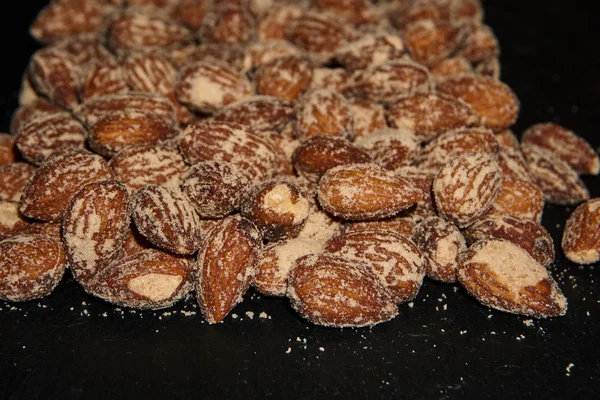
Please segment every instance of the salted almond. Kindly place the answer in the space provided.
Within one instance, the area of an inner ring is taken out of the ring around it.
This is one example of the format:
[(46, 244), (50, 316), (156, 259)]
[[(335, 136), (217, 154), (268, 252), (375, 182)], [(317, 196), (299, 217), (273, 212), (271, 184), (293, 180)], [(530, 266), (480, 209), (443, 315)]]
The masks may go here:
[(254, 20), (250, 14), (241, 6), (233, 2), (220, 4), (218, 1), (215, 6), (211, 7), (204, 17), (197, 33), (201, 42), (226, 43), (244, 43), (251, 40), (255, 31)]
[(8, 134), (4, 134), (0, 133), (0, 166), (8, 165), (17, 161), (18, 156), (18, 152), (17, 148), (15, 144), (15, 140), (14, 136)]
[(471, 106), (480, 116), (482, 125), (493, 130), (501, 130), (506, 128), (513, 124), (518, 116), (519, 106), (519, 102), (515, 94), (508, 86), (503, 83), (486, 76), (468, 75), (464, 75), (454, 78), (445, 80), (437, 86), (438, 91), (451, 95), (462, 100)]
[(422, 196), (421, 191), (415, 188), (409, 181), (384, 170), (375, 164), (370, 163), (366, 164), (353, 164), (338, 166), (327, 171), (320, 180), (318, 191), (318, 200), (323, 209), (336, 216), (349, 220), (361, 220), (378, 219), (390, 216), (416, 203)]
[(469, 105), (451, 96), (439, 93), (419, 93), (403, 97), (391, 104), (387, 112), (387, 119), (391, 126), (395, 128), (412, 132), (422, 140), (428, 140), (434, 138), (447, 131), (476, 125), (479, 121), (479, 116)]
[(0, 241), (9, 236), (12, 236), (24, 230), (29, 224), (19, 212), (18, 202), (12, 202), (0, 200)]
[(393, 216), (387, 218), (371, 221), (346, 222), (344, 232), (349, 233), (349, 232), (370, 231), (374, 230), (377, 231), (390, 231), (396, 234), (409, 238), (413, 236), (413, 231), (417, 224), (412, 219), (401, 216)]
[(473, 63), (477, 63), (483, 61), (499, 56), (499, 46), (498, 41), (493, 31), (489, 26), (483, 25), (477, 25), (472, 28), (460, 48), (459, 54)]
[(384, 34), (367, 34), (357, 40), (353, 41), (338, 49), (336, 53), (336, 60), (345, 67), (352, 70), (362, 69), (381, 64), (398, 58), (405, 53), (405, 48), (402, 40), (398, 35)]
[(349, 98), (348, 102), (350, 109), (354, 116), (354, 134), (353, 139), (363, 136), (387, 127), (384, 107), (380, 104), (370, 101), (358, 98)]
[(0, 200), (19, 202), (22, 196), (23, 190), (31, 176), (33, 176), (37, 168), (35, 166), (25, 163), (18, 162), (0, 166)]
[(567, 309), (567, 301), (557, 284), (546, 269), (534, 259), (522, 248), (508, 241), (492, 239), (477, 242), (461, 255), (460, 266), (458, 275), (461, 285), (474, 297), (484, 305), (501, 311), (539, 318), (554, 317), (564, 315)]
[(42, 98), (38, 98), (29, 103), (21, 105), (20, 107), (16, 109), (12, 115), (10, 123), (10, 133), (15, 136), (20, 129), (29, 119), (41, 116), (41, 114), (61, 112), (68, 113), (58, 106)]
[(175, 6), (173, 18), (190, 29), (197, 30), (201, 25), (205, 15), (213, 5), (212, 1), (201, 0), (180, 0)]
[(309, 61), (303, 58), (295, 56), (276, 59), (260, 67), (256, 72), (255, 78), (256, 92), (259, 94), (294, 100), (307, 90), (311, 82), (313, 74), (313, 66)]
[(65, 255), (61, 246), (53, 240), (39, 235), (18, 235), (0, 241), (0, 299), (15, 302), (20, 302), (38, 299), (48, 296), (55, 288), (61, 280), (65, 270)]
[(528, 169), (527, 164), (519, 147), (514, 147), (500, 146), (499, 148), (497, 160), (504, 177), (532, 182), (532, 177)]
[(256, 41), (248, 45), (247, 50), (252, 61), (252, 65), (256, 68), (269, 63), (277, 59), (293, 56), (303, 56), (304, 52), (296, 46), (285, 40), (269, 39), (271, 40), (262, 40)]
[(91, 66), (83, 76), (80, 94), (82, 102), (92, 98), (97, 97), (114, 94), (120, 94), (130, 92), (123, 69), (120, 65), (114, 62), (98, 62)]
[(395, 171), (398, 175), (408, 180), (417, 188), (422, 192), (423, 196), (415, 205), (403, 211), (398, 215), (418, 223), (429, 217), (437, 215), (434, 203), (432, 188), (433, 182), (435, 178), (435, 174), (424, 171), (414, 167), (404, 167)]
[(498, 142), (501, 146), (519, 148), (520, 145), (519, 140), (513, 132), (509, 129), (506, 129), (495, 133), (495, 137)]
[(433, 216), (424, 220), (415, 228), (412, 238), (414, 242), (427, 258), (427, 262), (425, 263), (427, 276), (433, 279), (444, 282), (452, 283), (457, 281), (458, 261), (459, 255), (467, 249), (466, 241), (458, 228), (442, 218)]
[(313, 69), (312, 79), (310, 83), (310, 89), (327, 89), (342, 93), (343, 93), (350, 78), (351, 74), (349, 71), (343, 68), (334, 68), (318, 67)]
[(346, 259), (341, 256), (328, 254), (321, 255), (308, 255), (298, 259), (289, 274), (287, 295), (290, 299), (292, 307), (304, 318), (315, 324), (334, 327), (358, 327), (371, 326), (393, 319), (399, 312), (388, 290), (366, 264)]
[(280, 131), (297, 114), (293, 102), (285, 99), (268, 96), (252, 96), (234, 103), (230, 104), (216, 112), (213, 116), (213, 121), (226, 122), (249, 126), (253, 129), (261, 131)]
[(270, 39), (276, 39), (280, 40), (285, 39), (285, 33), (286, 29), (292, 21), (302, 15), (302, 8), (296, 4), (274, 4), (272, 8), (271, 6), (264, 14), (259, 22), (257, 36), (261, 39), (265, 40)]
[(503, 216), (493, 216), (484, 218), (476, 222), (464, 231), (465, 237), (470, 244), (486, 239), (500, 239), (507, 240), (523, 248), (538, 262), (547, 268), (554, 260), (555, 252), (552, 238), (544, 227), (538, 223), (527, 219), (505, 215)]
[(573, 169), (565, 162), (558, 157), (552, 152), (546, 149), (534, 145), (524, 144), (521, 148), (529, 172), (533, 179), (533, 181), (542, 191), (547, 202), (552, 204), (567, 205), (573, 205), (589, 199), (589, 193), (587, 188), (584, 183)]
[(348, 23), (354, 25), (361, 25), (367, 23), (374, 17), (371, 3), (367, 0), (315, 0), (314, 5), (316, 9), (335, 14)]
[(32, 57), (28, 66), (30, 78), (37, 91), (62, 107), (73, 108), (78, 104), (79, 100), (78, 92), (80, 84), (79, 79), (81, 72), (79, 65), (75, 63), (71, 56), (66, 51), (50, 47), (36, 51)]
[(412, 133), (405, 131), (387, 128), (372, 133), (366, 136), (361, 136), (354, 141), (354, 144), (363, 149), (371, 157), (372, 161), (387, 170), (394, 171), (413, 162), (420, 150), (418, 140)]
[(522, 143), (534, 145), (550, 150), (555, 155), (562, 160), (570, 165), (577, 173), (582, 174), (598, 175), (600, 171), (600, 162), (597, 154), (586, 140), (567, 129), (559, 125), (552, 123), (541, 123), (529, 127), (523, 134), (522, 139)]
[(491, 155), (483, 153), (468, 153), (454, 159), (446, 164), (437, 175), (433, 183), (433, 191), (436, 208), (442, 217), (461, 227), (467, 226), (486, 213), (493, 205), (500, 191), (502, 179), (502, 175), (497, 163)]
[(327, 135), (349, 137), (353, 136), (353, 116), (346, 100), (342, 95), (331, 90), (325, 89), (313, 89), (306, 93), (299, 100), (296, 127), (296, 135), (300, 138), (306, 138), (319, 135)]
[(572, 212), (565, 225), (561, 244), (566, 257), (573, 262), (579, 264), (591, 264), (597, 262), (600, 258), (600, 199), (595, 198), (588, 201), (580, 205)]
[(473, 73), (473, 68), (470, 62), (466, 58), (459, 56), (454, 57), (450, 57), (443, 60), (433, 67), (430, 70), (433, 80), (438, 84), (447, 79), (459, 76), (465, 74), (469, 74)]
[(211, 324), (221, 322), (234, 306), (238, 304), (249, 287), (251, 279), (255, 275), (261, 251), (260, 236), (255, 226), (249, 221), (243, 218), (229, 217), (218, 223), (205, 234), (197, 256), (197, 267), (196, 290), (198, 302), (203, 316)]
[(95, 63), (102, 63), (110, 61), (114, 61), (114, 55), (106, 48), (103, 40), (95, 33), (84, 34), (64, 39), (52, 44), (52, 48), (65, 52), (69, 55), (71, 60), (85, 70)]
[(426, 66), (430, 67), (435, 65), (453, 53), (460, 43), (464, 36), (464, 31), (458, 26), (449, 22), (426, 20), (421, 20), (404, 26), (402, 37), (406, 45), (407, 50), (415, 61)]
[(496, 201), (487, 215), (493, 216), (508, 215), (515, 217), (524, 218), (540, 223), (544, 207), (544, 197), (542, 191), (534, 184), (530, 182), (504, 176), (502, 182), (502, 187)]
[(157, 93), (164, 96), (169, 96), (174, 92), (175, 84), (177, 77), (177, 70), (174, 64), (166, 55), (155, 53), (151, 54), (139, 53), (131, 53), (124, 58), (121, 65), (128, 85), (132, 90), (142, 92), (150, 92)]

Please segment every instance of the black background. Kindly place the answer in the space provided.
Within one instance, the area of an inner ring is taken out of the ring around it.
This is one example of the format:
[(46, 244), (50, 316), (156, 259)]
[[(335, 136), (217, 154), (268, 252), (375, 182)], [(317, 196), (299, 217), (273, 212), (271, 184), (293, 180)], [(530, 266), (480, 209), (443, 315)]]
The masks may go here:
[[(554, 238), (558, 256), (551, 270), (570, 302), (566, 317), (523, 323), (528, 319), (489, 310), (470, 298), (457, 286), (426, 281), (412, 308), (401, 304), (398, 318), (372, 329), (331, 329), (312, 326), (295, 316), (286, 300), (266, 299), (251, 291), (234, 311), (240, 318), (227, 317), (225, 323), (208, 327), (190, 299), (171, 310), (156, 312), (121, 311), (85, 294), (69, 275), (51, 296), (39, 302), (15, 305), (0, 302), (0, 398), (171, 398), (270, 397), (307, 398), (337, 396), (360, 398), (594, 398), (600, 395), (599, 306), (599, 266), (578, 267), (566, 261), (560, 249), (560, 235), (571, 208), (548, 206), (542, 221)], [(487, 23), (493, 28), (501, 44), (502, 79), (512, 87), (522, 102), (522, 112), (514, 130), (518, 134), (533, 123), (548, 121), (561, 123), (588, 139), (594, 148), (600, 147), (600, 55), (598, 51), (599, 23), (583, 1), (501, 0), (484, 2)], [(22, 73), (36, 45), (26, 29), (45, 1), (10, 1), (0, 4), (1, 26), (0, 130), (7, 131), (10, 115), (17, 105), (17, 95)], [(593, 197), (600, 197), (600, 177), (584, 178)], [(270, 318), (258, 317), (262, 311)], [(254, 312), (253, 320), (245, 313)]]

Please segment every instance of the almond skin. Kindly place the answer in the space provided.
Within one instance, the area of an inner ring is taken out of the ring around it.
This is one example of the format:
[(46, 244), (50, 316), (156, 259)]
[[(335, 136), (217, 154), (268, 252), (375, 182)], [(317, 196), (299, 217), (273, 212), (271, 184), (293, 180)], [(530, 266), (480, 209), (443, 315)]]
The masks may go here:
[(508, 215), (515, 217), (525, 218), (540, 223), (544, 207), (544, 196), (540, 189), (533, 183), (517, 179), (513, 179), (504, 177), (502, 181), (502, 187), (497, 199), (487, 215), (491, 216)]
[(346, 100), (341, 94), (328, 89), (313, 89), (306, 93), (299, 101), (296, 128), (296, 136), (300, 138), (306, 138), (318, 135), (327, 135), (347, 137), (352, 137), (354, 131), (353, 122), (353, 116)]
[(564, 228), (561, 245), (566, 257), (573, 262), (579, 264), (591, 264), (600, 260), (600, 199), (596, 198), (588, 201), (578, 206), (569, 217)]
[(371, 157), (374, 162), (386, 170), (395, 171), (412, 163), (420, 150), (419, 142), (415, 136), (410, 132), (386, 128), (355, 139), (354, 144), (366, 151)]
[(35, 166), (21, 162), (17, 162), (6, 165), (0, 166), (0, 200), (19, 202), (22, 196), (23, 191), (29, 180), (35, 173), (37, 169)]
[(256, 90), (257, 94), (266, 95), (291, 100), (295, 100), (305, 92), (311, 83), (313, 75), (313, 65), (307, 60), (297, 56), (291, 56), (276, 59), (260, 67), (256, 72), (255, 79)]
[(430, 20), (421, 20), (404, 26), (403, 31), (403, 39), (410, 54), (415, 61), (426, 66), (430, 67), (434, 66), (447, 57), (457, 48), (464, 35), (464, 31), (458, 26), (454, 24), (440, 21), (435, 22)]
[(288, 279), (288, 290), (287, 295), (290, 299), (292, 307), (304, 318), (315, 324), (332, 327), (359, 327), (372, 326), (393, 319), (399, 312), (388, 291), (379, 280), (366, 265), (359, 262), (348, 260), (340, 256), (328, 254), (316, 255), (303, 256), (297, 260), (291, 270)]
[(543, 266), (537, 262), (522, 248), (508, 241), (492, 239), (479, 241), (461, 255), (459, 272), (458, 277), (461, 284), (469, 293), (484, 305), (506, 312), (540, 318), (554, 317), (564, 315), (567, 309), (567, 302), (558, 285)]
[(86, 288), (94, 281), (96, 274), (118, 257), (129, 225), (130, 213), (130, 200), (126, 188), (117, 181), (103, 181), (89, 184), (83, 187), (72, 199), (66, 211), (62, 222), (63, 242), (69, 262), (70, 268), (76, 280)]
[(0, 299), (15, 302), (30, 301), (48, 296), (55, 288), (61, 280), (65, 270), (65, 255), (61, 246), (55, 241), (43, 236), (25, 234), (11, 237), (0, 242)]
[(251, 279), (255, 275), (261, 252), (261, 245), (259, 232), (249, 220), (229, 217), (217, 223), (205, 235), (199, 250), (196, 263), (197, 267), (196, 290), (200, 310), (209, 324), (221, 322), (236, 304), (241, 301), (250, 284)]
[(12, 236), (25, 230), (29, 224), (18, 211), (18, 202), (12, 202), (0, 200), (0, 241), (7, 237)]
[(283, 99), (267, 96), (254, 96), (231, 104), (219, 110), (213, 117), (213, 121), (227, 122), (250, 126), (253, 129), (265, 131), (280, 131), (296, 114), (293, 102)]
[(408, 180), (398, 177), (374, 164), (348, 164), (331, 169), (324, 174), (319, 183), (318, 194), (318, 200), (321, 206), (328, 212), (336, 216), (350, 220), (361, 220), (378, 219), (390, 216), (418, 202), (422, 197), (421, 191), (414, 187)]

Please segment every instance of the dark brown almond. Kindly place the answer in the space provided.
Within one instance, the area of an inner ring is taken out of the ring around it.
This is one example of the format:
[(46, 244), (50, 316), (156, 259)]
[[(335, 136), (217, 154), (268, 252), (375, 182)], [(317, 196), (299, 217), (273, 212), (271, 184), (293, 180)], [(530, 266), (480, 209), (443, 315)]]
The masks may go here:
[(33, 175), (29, 180), (23, 191), (20, 201), (20, 210), (25, 216), (39, 220), (53, 222), (61, 220), (64, 212), (73, 197), (84, 185), (97, 181), (112, 179), (114, 174), (103, 158), (85, 151), (69, 151), (51, 156), (46, 161)]
[(255, 80), (256, 91), (258, 94), (272, 96), (292, 100), (296, 99), (310, 87), (313, 74), (313, 66), (309, 61), (303, 58), (295, 56), (279, 58), (262, 66), (256, 71)]
[(80, 66), (74, 62), (72, 58), (67, 52), (53, 48), (44, 48), (36, 52), (32, 57), (28, 66), (30, 78), (37, 91), (62, 107), (73, 108), (79, 103), (78, 93), (80, 84), (79, 79), (81, 72)]
[(461, 284), (469, 293), (484, 305), (502, 311), (539, 318), (553, 317), (564, 315), (567, 309), (567, 301), (557, 284), (550, 275), (546, 268), (533, 259), (524, 249), (508, 241), (492, 239), (479, 241), (461, 255), (458, 277)]
[(82, 188), (72, 199), (66, 210), (62, 223), (63, 244), (69, 261), (69, 265), (75, 279), (87, 289), (94, 281), (97, 274), (120, 255), (121, 248), (129, 225), (130, 217), (130, 199), (125, 187), (117, 181), (103, 181), (90, 183)]
[(507, 178), (505, 175), (502, 181), (502, 187), (496, 201), (488, 214), (489, 216), (509, 215), (515, 217), (525, 218), (540, 223), (544, 207), (544, 197), (542, 191), (534, 184), (530, 182), (517, 179)]
[(293, 102), (281, 98), (277, 98), (269, 96), (254, 96), (228, 105), (213, 115), (213, 121), (227, 122), (250, 126), (252, 129), (267, 131), (279, 131), (296, 116), (296, 111)]
[(260, 236), (255, 226), (249, 220), (233, 217), (228, 217), (217, 224), (205, 234), (197, 256), (197, 269), (196, 292), (201, 311), (206, 320), (211, 324), (221, 322), (236, 304), (238, 304), (249, 287), (251, 279), (255, 275), (261, 252), (261, 245)]
[(562, 248), (566, 257), (573, 262), (579, 264), (591, 264), (600, 260), (600, 199), (596, 198), (588, 201), (580, 205), (572, 212), (565, 225), (561, 242)]
[(153, 185), (148, 185), (136, 193), (132, 200), (132, 217), (139, 232), (157, 247), (176, 254), (187, 255), (195, 253), (199, 245), (200, 238), (199, 225), (199, 218), (191, 204), (178, 189), (170, 189)]
[(0, 241), (0, 299), (15, 302), (30, 301), (48, 296), (55, 288), (61, 280), (65, 270), (65, 255), (61, 246), (56, 242), (46, 237), (35, 235), (18, 235)]
[(334, 327), (359, 327), (372, 326), (393, 319), (398, 313), (397, 307), (387, 289), (366, 264), (346, 259), (340, 256), (328, 254), (303, 256), (297, 260), (289, 274), (287, 295), (290, 299), (292, 307), (304, 318), (315, 324)]
[(313, 89), (308, 92), (299, 100), (296, 127), (296, 136), (300, 138), (306, 138), (319, 135), (327, 135), (347, 137), (352, 137), (354, 132), (353, 123), (353, 115), (345, 98), (340, 94), (328, 89)]
[(6, 165), (0, 166), (0, 200), (19, 202), (21, 198), (24, 188), (29, 180), (34, 174), (37, 168), (35, 166), (25, 163), (17, 162)]

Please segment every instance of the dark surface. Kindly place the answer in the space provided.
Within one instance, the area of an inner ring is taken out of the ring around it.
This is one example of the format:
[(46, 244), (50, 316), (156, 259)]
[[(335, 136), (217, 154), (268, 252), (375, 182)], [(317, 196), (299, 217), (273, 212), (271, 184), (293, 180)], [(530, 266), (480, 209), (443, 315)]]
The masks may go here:
[[(413, 307), (403, 304), (397, 319), (372, 329), (344, 330), (314, 327), (295, 316), (286, 300), (264, 299), (251, 292), (234, 311), (240, 318), (227, 317), (224, 324), (209, 327), (198, 314), (186, 316), (184, 312), (197, 312), (192, 299), (164, 312), (135, 312), (118, 310), (83, 293), (69, 275), (54, 293), (43, 301), (17, 305), (0, 302), (0, 398), (172, 398), (271, 397), (308, 398), (332, 396), (363, 398), (598, 398), (600, 370), (598, 345), (600, 276), (598, 266), (578, 267), (565, 260), (558, 243), (570, 208), (547, 207), (543, 222), (555, 239), (557, 258), (551, 270), (570, 302), (566, 317), (523, 323), (527, 318), (491, 311), (466, 295), (458, 286), (438, 284), (427, 279)], [(600, 146), (600, 84), (599, 25), (591, 11), (583, 7), (584, 2), (503, 0), (485, 2), (487, 23), (493, 27), (501, 43), (502, 78), (514, 89), (522, 103), (522, 112), (514, 131), (519, 134), (530, 124), (550, 120), (563, 124), (588, 139), (595, 149)], [(42, 1), (26, 1), (28, 10), (15, 10), (15, 1), (0, 5), (3, 22), (1, 47), (3, 76), (0, 80), (1, 130), (6, 131), (16, 100), (21, 75), (35, 46), (26, 30)], [(600, 196), (600, 178), (584, 178), (594, 198)], [(254, 320), (246, 316), (248, 310), (254, 312)], [(264, 311), (270, 318), (258, 318)]]

